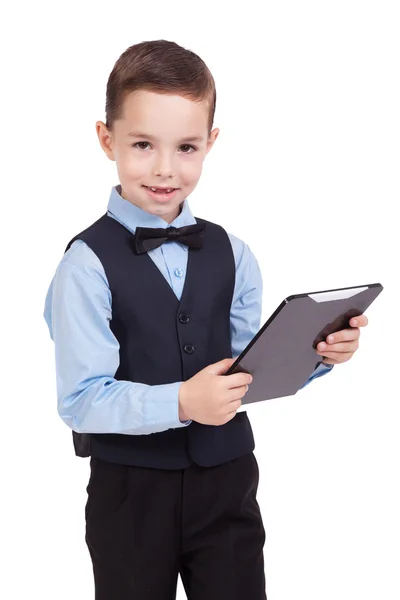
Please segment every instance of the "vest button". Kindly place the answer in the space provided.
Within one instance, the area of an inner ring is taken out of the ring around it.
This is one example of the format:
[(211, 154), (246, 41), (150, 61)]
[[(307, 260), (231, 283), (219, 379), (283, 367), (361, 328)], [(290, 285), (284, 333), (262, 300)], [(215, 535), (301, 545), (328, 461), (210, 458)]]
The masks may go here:
[(184, 324), (188, 323), (190, 319), (189, 315), (182, 313), (179, 316), (179, 321)]
[(185, 344), (183, 348), (186, 353), (191, 354), (195, 351), (195, 347), (194, 346), (189, 344)]

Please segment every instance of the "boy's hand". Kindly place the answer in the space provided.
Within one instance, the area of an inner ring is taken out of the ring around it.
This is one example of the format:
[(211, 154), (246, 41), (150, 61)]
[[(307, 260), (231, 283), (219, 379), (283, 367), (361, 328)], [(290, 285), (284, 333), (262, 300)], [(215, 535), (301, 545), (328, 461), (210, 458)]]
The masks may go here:
[(235, 417), (237, 409), (243, 404), (241, 400), (248, 391), (248, 385), (252, 380), (252, 376), (245, 373), (239, 373), (223, 376), (236, 359), (231, 357), (205, 367), (187, 381), (182, 383), (179, 389), (179, 419), (182, 421), (190, 419), (205, 425), (223, 425)]
[(317, 347), (317, 353), (324, 357), (323, 364), (327, 364), (332, 365), (346, 362), (351, 358), (359, 346), (360, 331), (359, 327), (364, 327), (368, 325), (368, 320), (365, 315), (361, 315), (351, 319), (349, 323), (350, 327), (334, 333), (326, 338), (326, 343), (320, 342)]

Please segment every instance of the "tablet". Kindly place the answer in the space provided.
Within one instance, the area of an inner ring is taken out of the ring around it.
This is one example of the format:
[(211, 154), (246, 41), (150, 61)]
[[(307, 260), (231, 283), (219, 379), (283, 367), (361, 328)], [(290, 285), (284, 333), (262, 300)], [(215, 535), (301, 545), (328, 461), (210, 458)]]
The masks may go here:
[(254, 378), (241, 404), (247, 404), (296, 394), (312, 374), (322, 361), (322, 356), (316, 353), (317, 344), (325, 339), (330, 334), (350, 326), (349, 320), (364, 313), (384, 288), (380, 283), (335, 289), (289, 296), (282, 302), (224, 375), (240, 372), (250, 373)]

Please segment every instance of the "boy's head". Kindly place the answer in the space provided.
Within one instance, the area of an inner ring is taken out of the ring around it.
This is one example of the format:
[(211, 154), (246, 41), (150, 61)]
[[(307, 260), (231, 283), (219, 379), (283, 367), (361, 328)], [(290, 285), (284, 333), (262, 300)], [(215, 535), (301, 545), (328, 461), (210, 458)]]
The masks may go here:
[[(217, 137), (220, 130), (212, 130), (216, 101), (215, 83), (210, 71), (200, 57), (173, 42), (161, 40), (138, 43), (128, 48), (117, 61), (108, 79), (106, 97), (106, 122), (97, 121), (96, 128), (101, 146), (110, 159), (116, 162), (122, 197), (148, 212), (159, 216), (169, 223), (180, 213), (180, 205), (196, 186), (201, 174), (204, 159)], [(171, 195), (162, 195), (148, 191), (150, 187), (176, 189)]]

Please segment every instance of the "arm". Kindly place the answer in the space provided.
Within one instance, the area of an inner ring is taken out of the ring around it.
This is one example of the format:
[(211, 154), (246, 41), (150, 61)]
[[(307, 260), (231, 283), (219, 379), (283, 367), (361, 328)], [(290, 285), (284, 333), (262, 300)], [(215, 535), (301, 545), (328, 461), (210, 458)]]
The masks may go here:
[[(232, 356), (237, 357), (260, 329), (263, 285), (261, 273), (256, 259), (249, 247), (236, 237), (230, 234), (231, 241), (235, 257), (236, 267), (236, 281), (230, 316), (231, 326), (231, 334)], [(300, 389), (302, 389), (313, 380), (329, 373), (334, 365), (325, 365), (321, 363)]]
[(44, 316), (55, 344), (56, 373), (58, 412), (63, 421), (72, 429), (79, 433), (119, 433), (135, 435), (155, 433), (187, 425), (179, 421), (178, 404), (178, 393), (181, 382), (154, 386), (115, 379), (114, 375), (119, 365), (119, 344), (109, 326), (111, 315), (111, 294), (104, 270), (98, 258), (82, 240), (76, 240), (65, 254), (59, 265), (47, 295)]
[(237, 357), (244, 349), (260, 329), (260, 325), (262, 306), (262, 297), (263, 285), (261, 273), (256, 259), (247, 245), (239, 239), (229, 234), (235, 258), (236, 272), (235, 287), (232, 302), (230, 316), (231, 339), (232, 357)]

